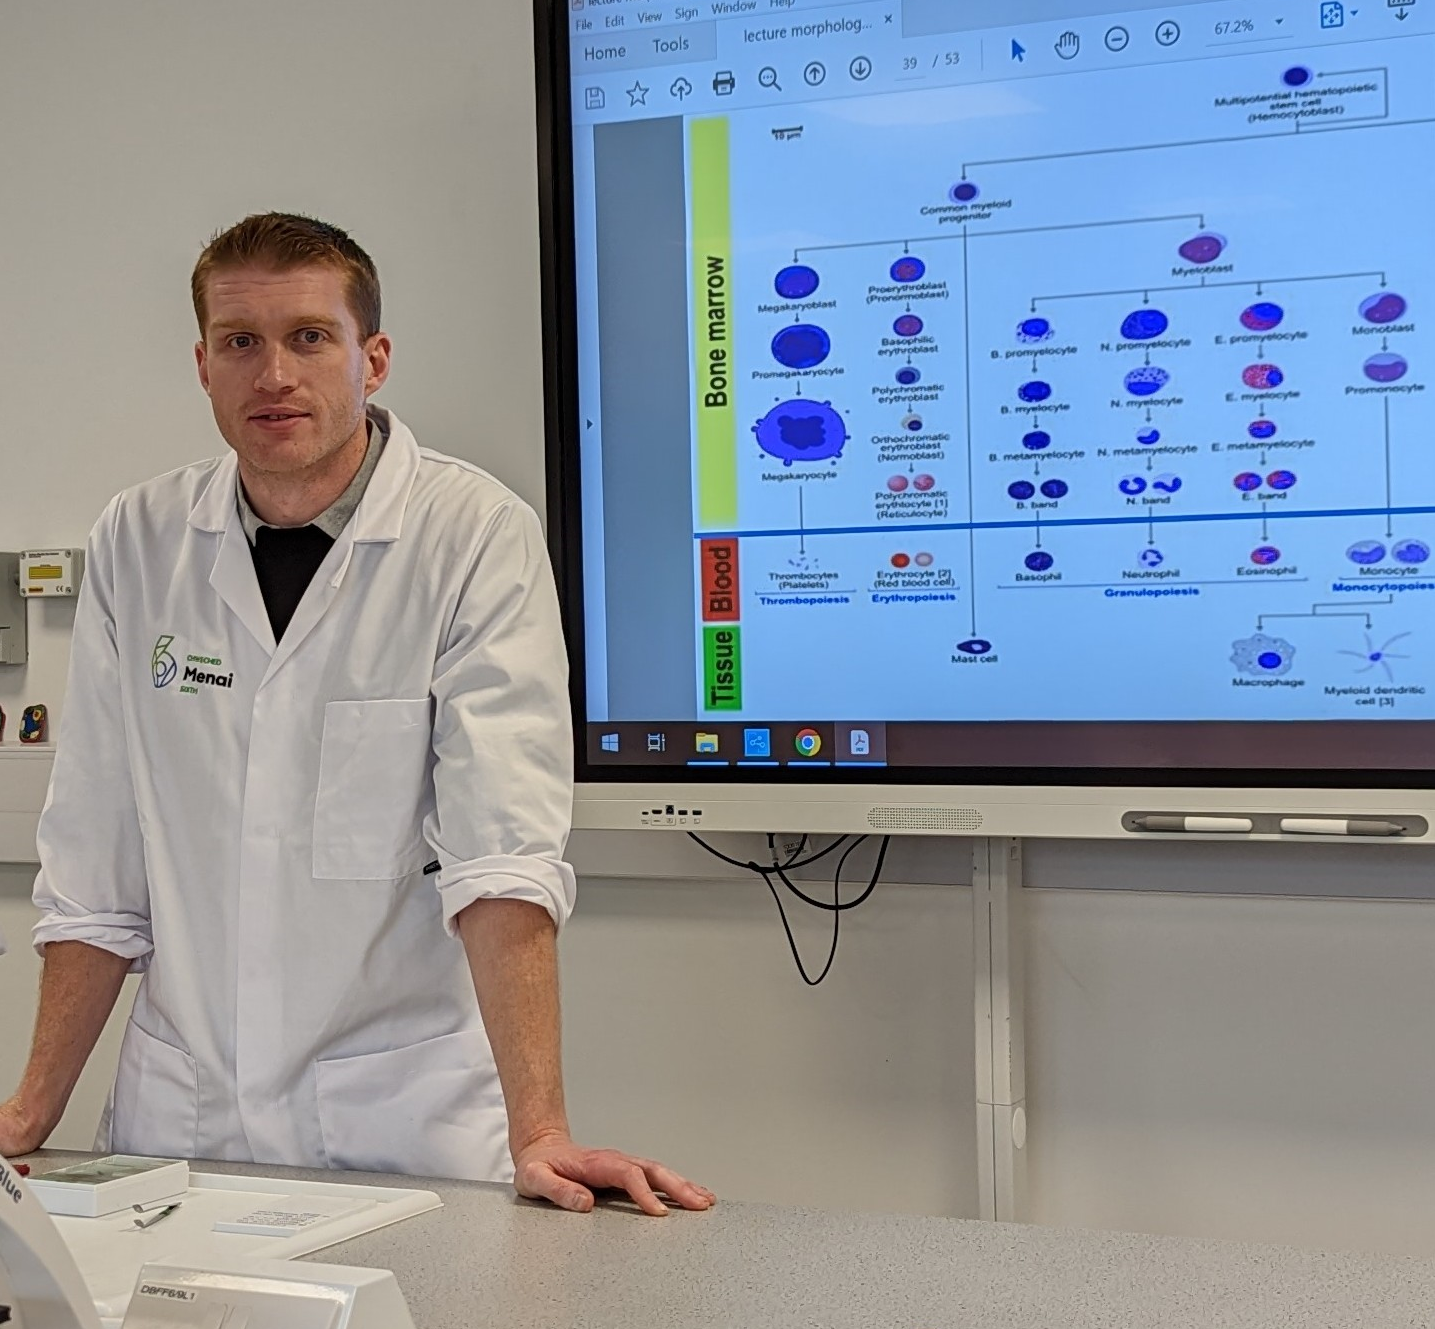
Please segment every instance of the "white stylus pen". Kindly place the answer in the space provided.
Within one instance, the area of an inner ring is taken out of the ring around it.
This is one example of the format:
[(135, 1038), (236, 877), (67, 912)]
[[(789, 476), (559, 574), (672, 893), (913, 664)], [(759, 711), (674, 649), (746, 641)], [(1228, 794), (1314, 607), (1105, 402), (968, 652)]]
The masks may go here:
[(1137, 829), (1162, 832), (1207, 833), (1250, 833), (1254, 825), (1251, 819), (1242, 817), (1162, 815), (1149, 815), (1133, 819), (1133, 824)]
[(1363, 819), (1307, 818), (1281, 818), (1280, 830), (1285, 833), (1309, 835), (1381, 837), (1399, 836), (1405, 833), (1405, 828), (1398, 824), (1383, 820)]

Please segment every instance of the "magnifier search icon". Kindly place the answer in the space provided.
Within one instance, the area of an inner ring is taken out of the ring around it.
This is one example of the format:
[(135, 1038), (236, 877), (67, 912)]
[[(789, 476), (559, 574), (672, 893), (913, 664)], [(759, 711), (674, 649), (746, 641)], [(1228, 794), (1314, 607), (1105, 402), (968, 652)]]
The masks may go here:
[(778, 73), (774, 67), (769, 66), (760, 69), (758, 79), (761, 88), (782, 91), (778, 79)]

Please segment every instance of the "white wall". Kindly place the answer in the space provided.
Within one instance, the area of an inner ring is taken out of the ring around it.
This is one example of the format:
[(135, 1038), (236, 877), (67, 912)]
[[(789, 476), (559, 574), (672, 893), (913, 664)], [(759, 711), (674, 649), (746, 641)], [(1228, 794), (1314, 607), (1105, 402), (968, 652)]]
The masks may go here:
[[(524, 1), (255, 0), (236, 6), (133, 0), (122, 6), (52, 0), (0, 10), (0, 361), (7, 373), (0, 548), (77, 543), (114, 489), (220, 448), (191, 371), (187, 270), (207, 234), (252, 209), (313, 209), (352, 229), (380, 261), (397, 364), (383, 396), (429, 444), (478, 460), (537, 502), (542, 476), (529, 21)], [(1278, 899), (1280, 892), (1374, 897), (1429, 894), (1429, 857), (1372, 850), (1034, 845), (1030, 851), (1029, 1053), (1032, 1209), (1037, 1220), (1406, 1250), (1429, 1249), (1435, 1085), (1421, 1019), (1434, 997), (1435, 905), (1417, 900)], [(970, 1215), (975, 1206), (968, 858), (961, 840), (902, 846), (880, 895), (847, 921), (834, 977), (814, 992), (798, 982), (768, 895), (666, 836), (584, 836), (574, 846), (585, 889), (564, 950), (572, 1108), (584, 1134), (661, 1155), (732, 1196), (842, 1207)], [(0, 923), (13, 949), (0, 963), (0, 1086), (17, 1077), (31, 1022), (35, 964), (24, 950), (29, 869), (0, 869)], [(0, 705), (45, 701), (59, 714), (70, 615), (64, 605), (31, 605), (32, 665), (0, 672)], [(114, 1051), (113, 1030), (56, 1142), (82, 1145), (91, 1132)], [(1258, 887), (1270, 898), (1193, 898), (1162, 893)], [(823, 922), (800, 916), (801, 942), (820, 962)]]

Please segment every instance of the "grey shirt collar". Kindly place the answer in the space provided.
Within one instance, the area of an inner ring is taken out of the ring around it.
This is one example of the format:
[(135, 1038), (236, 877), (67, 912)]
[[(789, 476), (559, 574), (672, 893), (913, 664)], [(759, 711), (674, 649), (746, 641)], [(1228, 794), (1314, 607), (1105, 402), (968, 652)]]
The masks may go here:
[[(387, 433), (382, 415), (375, 409), (366, 414), (369, 439), (364, 459), (352, 482), (333, 504), (307, 524), (317, 527), (332, 539), (337, 539), (354, 514), (366, 490), (387, 441)], [(237, 506), (245, 534), (252, 547), (256, 543), (258, 529), (265, 524), (253, 510), (244, 491), (242, 482), (236, 474), (236, 490)]]

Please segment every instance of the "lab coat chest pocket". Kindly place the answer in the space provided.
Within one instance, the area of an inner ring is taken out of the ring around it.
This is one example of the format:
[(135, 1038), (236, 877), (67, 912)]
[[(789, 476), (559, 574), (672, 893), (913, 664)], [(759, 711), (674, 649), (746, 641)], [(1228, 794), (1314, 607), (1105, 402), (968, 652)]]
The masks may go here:
[(313, 869), (316, 880), (394, 880), (420, 870), (426, 857), (421, 829), (432, 737), (430, 700), (426, 698), (365, 701), (336, 701), (326, 704), (314, 825)]

